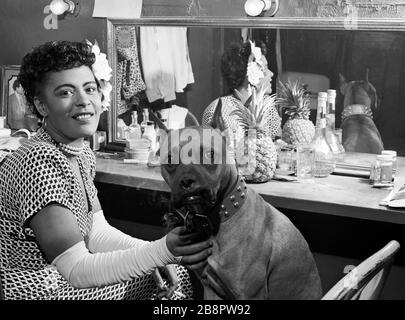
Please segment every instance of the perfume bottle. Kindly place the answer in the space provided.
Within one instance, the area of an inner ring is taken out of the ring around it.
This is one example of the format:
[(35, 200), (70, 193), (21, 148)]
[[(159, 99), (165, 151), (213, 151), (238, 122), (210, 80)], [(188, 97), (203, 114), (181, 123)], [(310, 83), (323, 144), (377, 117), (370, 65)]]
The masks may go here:
[(154, 123), (155, 122), (149, 121), (145, 124), (145, 128), (143, 133), (142, 136), (143, 139), (147, 139), (151, 142), (151, 146), (150, 151), (156, 152), (157, 139), (157, 135)]
[(146, 108), (144, 108), (143, 111), (143, 119), (140, 126), (141, 126), (141, 129), (143, 135), (145, 131), (145, 130), (148, 125), (149, 121), (149, 110)]
[(137, 113), (136, 111), (132, 111), (131, 115), (132, 119), (132, 122), (128, 129), (127, 140), (136, 140), (141, 138), (141, 128), (139, 124), (138, 123)]
[(327, 122), (326, 117), (327, 93), (321, 91), (318, 95), (318, 100), (317, 113), (319, 116), (316, 127), (315, 135), (311, 143), (311, 147), (314, 151), (314, 164), (313, 171), (315, 177), (326, 177), (330, 175), (335, 169), (336, 165), (336, 159), (332, 149), (327, 140)]
[(124, 120), (123, 122), (123, 119), (118, 119), (117, 122), (117, 138), (120, 139), (124, 139), (128, 138), (126, 136), (127, 125), (126, 127)]

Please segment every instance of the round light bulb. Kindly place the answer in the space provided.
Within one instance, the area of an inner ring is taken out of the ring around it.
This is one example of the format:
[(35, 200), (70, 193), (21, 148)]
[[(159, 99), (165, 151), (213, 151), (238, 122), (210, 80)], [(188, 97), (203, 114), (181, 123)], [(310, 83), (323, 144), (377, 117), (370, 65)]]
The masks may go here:
[(257, 16), (261, 14), (265, 6), (265, 3), (261, 0), (247, 0), (244, 7), (245, 8), (245, 12), (250, 16)]
[(52, 13), (56, 15), (60, 15), (69, 10), (69, 4), (67, 3), (63, 0), (53, 0), (50, 4), (50, 9)]

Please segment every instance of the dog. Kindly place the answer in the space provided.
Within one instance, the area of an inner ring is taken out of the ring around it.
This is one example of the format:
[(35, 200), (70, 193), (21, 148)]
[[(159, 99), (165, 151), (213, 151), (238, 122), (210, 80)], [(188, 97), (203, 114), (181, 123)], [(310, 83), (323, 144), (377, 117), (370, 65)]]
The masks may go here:
[[(320, 299), (322, 292), (320, 279), (314, 259), (304, 238), (288, 218), (268, 203), (245, 183), (244, 179), (239, 176), (237, 168), (233, 161), (228, 161), (227, 142), (224, 133), (225, 128), (222, 119), (222, 104), (219, 100), (211, 125), (196, 126), (170, 132), (162, 144), (160, 152), (161, 162), (161, 173), (171, 190), (171, 204), (175, 212), (166, 215), (165, 219), (170, 228), (184, 224), (191, 231), (198, 231), (203, 235), (203, 239), (211, 239), (214, 243), (213, 252), (204, 268), (195, 272), (204, 287), (204, 300), (279, 300)], [(184, 161), (180, 158), (175, 163), (173, 154), (178, 154), (191, 147), (201, 151), (191, 155), (192, 161)], [(174, 141), (170, 133), (181, 135), (185, 130), (193, 130), (195, 139)], [(209, 139), (202, 139), (207, 132), (223, 143), (215, 144)]]
[(365, 153), (380, 154), (384, 147), (380, 133), (373, 120), (373, 113), (377, 108), (377, 95), (375, 87), (369, 82), (367, 69), (365, 80), (347, 82), (344, 76), (340, 73), (340, 91), (344, 97), (342, 117), (342, 143), (346, 152), (358, 152)]

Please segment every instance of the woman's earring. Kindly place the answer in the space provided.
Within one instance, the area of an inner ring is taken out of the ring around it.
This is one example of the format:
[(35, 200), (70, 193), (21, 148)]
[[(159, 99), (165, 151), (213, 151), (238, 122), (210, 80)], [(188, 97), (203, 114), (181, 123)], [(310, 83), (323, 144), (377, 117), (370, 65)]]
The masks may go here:
[(42, 117), (42, 125), (44, 128), (45, 119), (47, 116), (47, 110), (45, 106), (41, 101), (39, 98), (35, 97), (34, 100), (34, 106), (37, 111)]
[(47, 124), (46, 120), (47, 116), (44, 116), (42, 119), (42, 128), (45, 129)]

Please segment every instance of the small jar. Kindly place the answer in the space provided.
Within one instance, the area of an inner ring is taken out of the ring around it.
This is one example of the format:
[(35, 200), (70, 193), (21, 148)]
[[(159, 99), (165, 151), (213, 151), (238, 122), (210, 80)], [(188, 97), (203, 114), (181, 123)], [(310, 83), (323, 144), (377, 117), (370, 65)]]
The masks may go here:
[(398, 167), (397, 160), (397, 152), (395, 151), (389, 150), (385, 150), (380, 154), (390, 156), (392, 157), (392, 176), (394, 180), (395, 178)]
[(374, 176), (376, 182), (383, 183), (392, 183), (392, 156), (388, 155), (378, 155), (376, 160), (376, 164), (375, 164), (377, 169), (376, 171), (377, 175)]

